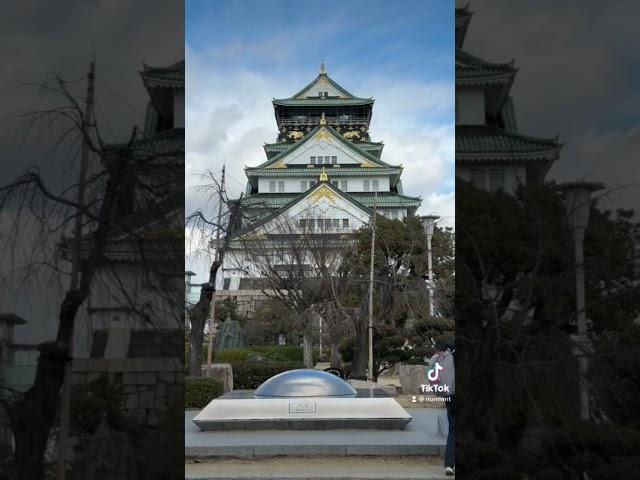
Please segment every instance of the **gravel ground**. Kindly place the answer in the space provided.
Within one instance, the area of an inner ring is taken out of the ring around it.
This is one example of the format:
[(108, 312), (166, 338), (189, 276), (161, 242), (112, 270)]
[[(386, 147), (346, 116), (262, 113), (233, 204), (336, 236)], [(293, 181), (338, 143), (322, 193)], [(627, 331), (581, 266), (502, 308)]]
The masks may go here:
[(425, 480), (438, 480), (446, 478), (443, 474), (443, 468), (440, 460), (427, 457), (302, 457), (295, 458), (286, 457), (278, 457), (250, 460), (234, 459), (198, 462), (193, 460), (185, 464), (185, 478), (190, 479), (296, 479), (319, 480), (323, 479), (358, 480), (362, 479)]

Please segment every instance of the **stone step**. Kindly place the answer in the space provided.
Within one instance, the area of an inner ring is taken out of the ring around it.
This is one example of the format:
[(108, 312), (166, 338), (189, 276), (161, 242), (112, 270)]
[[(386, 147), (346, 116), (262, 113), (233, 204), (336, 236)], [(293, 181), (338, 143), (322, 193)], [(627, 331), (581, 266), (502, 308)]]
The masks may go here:
[(441, 461), (423, 457), (379, 457), (350, 457), (342, 458), (328, 457), (298, 458), (282, 457), (251, 460), (237, 460), (229, 459), (185, 464), (185, 479), (194, 480), (274, 480), (278, 479), (307, 480), (441, 480), (452, 478), (444, 475)]
[(308, 431), (266, 430), (244, 431), (201, 431), (191, 422), (197, 411), (187, 411), (185, 415), (185, 457), (215, 459), (229, 457), (243, 459), (277, 456), (295, 457), (306, 456), (333, 456), (337, 457), (364, 456), (398, 456), (439, 457), (443, 455), (446, 439), (439, 431), (437, 418), (444, 413), (444, 409), (417, 409), (408, 411), (413, 418), (404, 430), (387, 431), (379, 430), (328, 430)]

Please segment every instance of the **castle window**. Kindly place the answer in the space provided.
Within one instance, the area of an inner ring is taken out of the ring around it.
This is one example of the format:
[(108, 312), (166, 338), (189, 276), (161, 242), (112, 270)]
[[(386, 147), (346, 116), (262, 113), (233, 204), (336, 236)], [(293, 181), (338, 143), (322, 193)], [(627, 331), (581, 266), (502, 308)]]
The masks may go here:
[(331, 159), (332, 164), (337, 164), (337, 156), (332, 156)]
[(276, 191), (276, 182), (274, 181), (269, 181), (269, 192), (271, 193), (275, 193)]
[(316, 164), (316, 158), (315, 156), (311, 156), (310, 159), (310, 163), (312, 164)]
[(340, 224), (340, 223), (339, 219), (332, 219), (332, 228), (334, 229), (338, 229)]
[(285, 182), (283, 181), (278, 181), (278, 191), (279, 193), (283, 193), (285, 190)]
[(330, 230), (332, 225), (332, 219), (325, 219), (324, 222), (324, 226), (325, 230)]
[(370, 191), (370, 182), (368, 180), (364, 180), (363, 183), (363, 187), (364, 191)]
[(309, 181), (309, 187), (311, 187), (315, 186), (316, 182), (317, 181)]
[(330, 164), (331, 162), (331, 157), (329, 156), (325, 156), (324, 159), (324, 164)]
[(347, 191), (347, 181), (345, 180), (341, 180), (340, 183), (340, 189), (343, 191)]
[(306, 219), (299, 219), (299, 227), (303, 230), (305, 229), (306, 225)]
[(315, 227), (315, 220), (313, 219), (309, 219), (308, 222), (308, 226), (309, 230), (313, 230)]
[(332, 180), (331, 183), (337, 188), (339, 188), (338, 181), (336, 180)]
[(349, 219), (342, 219), (342, 227), (344, 228), (348, 228), (349, 226)]
[(303, 192), (307, 190), (307, 181), (301, 181), (300, 184), (301, 192)]
[(373, 191), (379, 191), (379, 182), (378, 180), (374, 180), (373, 179), (372, 184)]

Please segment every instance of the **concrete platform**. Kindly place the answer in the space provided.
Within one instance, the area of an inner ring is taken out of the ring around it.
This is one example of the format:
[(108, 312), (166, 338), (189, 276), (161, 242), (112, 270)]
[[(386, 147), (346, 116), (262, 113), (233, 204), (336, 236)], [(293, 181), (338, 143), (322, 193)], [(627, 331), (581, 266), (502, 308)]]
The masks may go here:
[(335, 456), (339, 457), (368, 455), (375, 456), (443, 456), (446, 440), (438, 431), (438, 417), (444, 413), (444, 409), (429, 408), (431, 409), (407, 409), (413, 419), (404, 430), (327, 430), (305, 431), (271, 430), (241, 431), (201, 431), (192, 421), (198, 411), (192, 410), (185, 412), (185, 458), (247, 458), (285, 456)]
[[(253, 391), (243, 390), (231, 392), (211, 401), (194, 419), (194, 423), (202, 430), (221, 431), (248, 430), (297, 430), (366, 429), (386, 430), (403, 429), (411, 420), (409, 414), (393, 399), (382, 390), (374, 389), (362, 389), (354, 390), (345, 384), (356, 396), (352, 398), (332, 397), (256, 398)], [(334, 375), (324, 374), (337, 379)]]
[(446, 477), (443, 473), (442, 461), (436, 458), (422, 457), (346, 457), (340, 458), (330, 457), (298, 458), (281, 457), (252, 460), (222, 459), (208, 461), (204, 463), (186, 463), (185, 468), (185, 479), (192, 480), (278, 480), (284, 479), (307, 480), (443, 480), (453, 477)]

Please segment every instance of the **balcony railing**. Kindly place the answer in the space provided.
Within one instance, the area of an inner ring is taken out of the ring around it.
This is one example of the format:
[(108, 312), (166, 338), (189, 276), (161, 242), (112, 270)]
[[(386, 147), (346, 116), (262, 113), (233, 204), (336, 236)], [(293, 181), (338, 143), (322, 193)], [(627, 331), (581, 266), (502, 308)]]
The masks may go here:
[[(295, 126), (317, 126), (320, 122), (320, 117), (295, 117), (279, 118), (278, 121), (279, 125), (284, 126), (294, 125)], [(330, 126), (347, 125), (361, 125), (368, 124), (369, 120), (368, 116), (355, 116), (351, 115), (347, 120), (339, 117), (327, 117), (327, 122)]]

